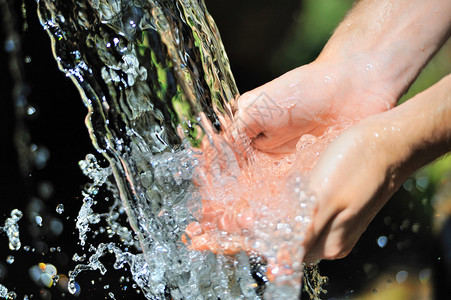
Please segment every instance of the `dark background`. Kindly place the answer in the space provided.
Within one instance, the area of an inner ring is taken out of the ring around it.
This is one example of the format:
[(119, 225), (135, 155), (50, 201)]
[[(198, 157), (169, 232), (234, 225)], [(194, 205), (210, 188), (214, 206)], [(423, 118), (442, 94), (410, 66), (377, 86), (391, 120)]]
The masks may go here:
[[(35, 1), (25, 1), (28, 30), (22, 32), (21, 2), (14, 3), (23, 44), (22, 58), (29, 57), (32, 61), (23, 64), (26, 83), (29, 87), (28, 103), (37, 109), (35, 116), (26, 118), (26, 125), (30, 133), (32, 143), (48, 149), (50, 156), (43, 168), (32, 167), (28, 174), (21, 174), (18, 163), (18, 157), (12, 140), (15, 127), (14, 107), (11, 95), (14, 83), (8, 70), (9, 57), (4, 48), (5, 32), (0, 31), (0, 95), (2, 102), (0, 113), (1, 124), (0, 135), (1, 154), (0, 191), (0, 225), (8, 217), (11, 210), (17, 207), (26, 213), (20, 223), (21, 242), (36, 250), (25, 251), (23, 247), (17, 252), (8, 250), (8, 241), (5, 234), (0, 234), (0, 283), (17, 292), (19, 300), (30, 294), (39, 299), (70, 299), (74, 297), (63, 293), (54, 287), (49, 289), (39, 287), (32, 282), (27, 273), (29, 267), (40, 262), (53, 263), (60, 273), (66, 273), (76, 265), (71, 259), (74, 253), (87, 253), (78, 245), (78, 234), (75, 230), (74, 223), (81, 204), (81, 189), (88, 180), (79, 170), (78, 161), (94, 151), (84, 124), (86, 110), (74, 85), (58, 68), (51, 52), (49, 39), (37, 20)], [(353, 252), (347, 258), (337, 261), (320, 263), (321, 273), (329, 277), (328, 292), (322, 299), (338, 299), (351, 297), (367, 289), (377, 295), (376, 279), (385, 274), (395, 274), (400, 270), (408, 270), (410, 275), (424, 268), (435, 268), (434, 261), (440, 255), (430, 228), (430, 206), (425, 206), (409, 193), (401, 190), (370, 226)], [(327, 38), (304, 45), (309, 51), (300, 55), (301, 61), (280, 58), (290, 51), (283, 52), (296, 30), (293, 26), (299, 22), (299, 16), (305, 8), (302, 1), (285, 0), (281, 1), (233, 1), (207, 1), (207, 5), (220, 30), (240, 92), (244, 92), (260, 85), (303, 63), (309, 62), (316, 56)], [(125, 271), (112, 271), (110, 267), (108, 273), (103, 277), (96, 271), (82, 273), (77, 279), (82, 289), (80, 299), (108, 299), (108, 292), (113, 291), (117, 299), (140, 299), (131, 281), (121, 280), (121, 276), (130, 277)], [(420, 232), (414, 233), (401, 227), (405, 219), (422, 224)], [(52, 234), (49, 223), (53, 219), (61, 220), (65, 230), (59, 235)], [(378, 247), (376, 240), (383, 235), (390, 238), (386, 248)], [(32, 213), (38, 213), (45, 220), (42, 227), (37, 226)], [(64, 203), (65, 211), (60, 216), (54, 209), (59, 203)], [(392, 275), (384, 277), (387, 286), (396, 285)], [(15, 262), (10, 264), (5, 263), (8, 255), (15, 256)], [(441, 288), (436, 288), (438, 299), (445, 299), (440, 296)], [(61, 251), (51, 251), (52, 247), (61, 247)]]

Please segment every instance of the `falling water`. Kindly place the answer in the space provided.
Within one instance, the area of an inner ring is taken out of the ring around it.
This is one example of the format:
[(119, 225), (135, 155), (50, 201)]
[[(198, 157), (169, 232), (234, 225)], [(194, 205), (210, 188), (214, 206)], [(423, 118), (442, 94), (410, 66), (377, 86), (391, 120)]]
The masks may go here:
[[(115, 268), (122, 268), (127, 263), (134, 279), (148, 299), (282, 299), (297, 298), (300, 291), (303, 251), (301, 246), (312, 212), (314, 198), (304, 191), (304, 174), (292, 170), (302, 160), (304, 164), (310, 160), (297, 154), (277, 161), (279, 168), (286, 171), (282, 177), (279, 170), (270, 180), (257, 175), (261, 169), (274, 170), (273, 160), (251, 148), (245, 136), (233, 127), (233, 101), (239, 96), (218, 31), (202, 0), (88, 0), (40, 0), (37, 5), (41, 23), (50, 35), (54, 54), (60, 68), (76, 85), (88, 110), (86, 125), (95, 148), (110, 164), (102, 168), (95, 155), (89, 154), (79, 165), (92, 182), (83, 191), (83, 204), (76, 222), (81, 245), (85, 245), (89, 228), (105, 219), (110, 236), (119, 235), (121, 243), (110, 242), (90, 246), (91, 255), (86, 262), (78, 265), (69, 275), (69, 290), (75, 293), (75, 277), (84, 270), (99, 270), (103, 275), (107, 270), (98, 259), (107, 253), (113, 253), (116, 258)], [(258, 203), (248, 203), (246, 209), (259, 215), (251, 234), (245, 230), (239, 234), (213, 228), (214, 239), (211, 251), (197, 251), (195, 245), (196, 237), (188, 234), (189, 228), (204, 225), (206, 209), (220, 211), (236, 205), (243, 195), (262, 195)], [(95, 208), (100, 189), (106, 190), (114, 200), (108, 212), (96, 213)], [(325, 143), (306, 140), (303, 147), (323, 147)], [(337, 131), (332, 128), (323, 140), (331, 139)], [(125, 211), (129, 225), (120, 222)], [(293, 208), (286, 214), (287, 204)], [(275, 198), (277, 207), (270, 206)], [(244, 241), (236, 243), (244, 234)]]

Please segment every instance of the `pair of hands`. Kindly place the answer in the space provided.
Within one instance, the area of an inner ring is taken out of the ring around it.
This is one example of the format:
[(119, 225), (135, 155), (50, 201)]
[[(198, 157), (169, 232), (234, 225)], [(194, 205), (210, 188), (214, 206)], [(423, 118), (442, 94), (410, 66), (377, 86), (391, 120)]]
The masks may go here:
[[(200, 183), (203, 208), (200, 212), (199, 221), (189, 224), (186, 231), (191, 240), (185, 239), (191, 249), (204, 250), (232, 255), (240, 251), (257, 252), (268, 258), (268, 278), (288, 275), (294, 270), (279, 268), (297, 261), (314, 262), (320, 259), (337, 259), (347, 255), (378, 212), (409, 175), (418, 168), (451, 149), (451, 75), (400, 106), (393, 108), (396, 98), (389, 94), (378, 94), (370, 91), (370, 86), (362, 83), (366, 75), (353, 73), (353, 78), (345, 76), (344, 65), (316, 62), (292, 71), (240, 97), (235, 114), (235, 124), (251, 138), (252, 155), (257, 164), (245, 165), (239, 153), (244, 148), (239, 146), (234, 149), (219, 147), (220, 151), (228, 151), (228, 155), (214, 151), (205, 160), (212, 162), (227, 156), (233, 158), (215, 165), (207, 165)], [(296, 231), (296, 216), (303, 213), (298, 203), (293, 203), (286, 186), (279, 184), (278, 178), (292, 176), (290, 169), (285, 158), (293, 155), (308, 178), (305, 190), (315, 196), (316, 207), (311, 224)], [(291, 231), (287, 236), (267, 226), (263, 231), (259, 224), (283, 225), (285, 219)], [(260, 241), (270, 243), (277, 252), (265, 252), (268, 247), (256, 247), (251, 243), (257, 240), (249, 237), (260, 234)], [(301, 254), (291, 249), (290, 237), (295, 243), (304, 247), (306, 252)], [(230, 180), (228, 184), (213, 181), (221, 178), (221, 174), (227, 174)], [(226, 133), (227, 145), (236, 145), (238, 141)], [(220, 145), (220, 140), (215, 140), (213, 144)], [(265, 165), (278, 165), (267, 169)], [(352, 125), (344, 129), (343, 124)]]
[[(376, 214), (411, 172), (449, 151), (451, 142), (451, 74), (434, 86), (394, 109), (396, 102), (413, 81), (427, 62), (449, 37), (451, 30), (451, 4), (448, 0), (418, 1), (358, 1), (338, 27), (315, 62), (296, 69), (240, 97), (236, 106), (235, 125), (251, 138), (251, 144), (259, 160), (278, 165), (285, 160), (281, 157), (295, 153), (306, 157), (310, 166), (302, 165), (308, 174), (308, 190), (316, 196), (316, 208), (310, 228), (302, 239), (306, 252), (304, 261), (311, 262), (321, 259), (336, 259), (347, 255)], [(255, 193), (265, 194), (258, 190), (239, 197), (231, 197), (236, 201), (208, 201), (208, 197), (202, 199), (203, 205), (199, 223), (191, 223), (186, 230), (191, 239), (190, 248), (232, 254), (242, 250), (253, 251), (255, 247), (247, 244), (242, 235), (252, 233), (254, 224), (259, 223), (262, 217), (258, 213), (259, 200)], [(277, 202), (277, 193), (284, 188), (276, 185), (266, 193), (274, 193), (274, 203), (262, 203), (263, 207), (276, 210), (280, 219), (290, 215), (293, 203)], [(243, 180), (248, 186), (269, 170), (250, 170), (242, 163), (240, 173), (249, 176)], [(211, 189), (212, 178), (206, 177), (199, 184), (207, 194), (217, 192), (216, 199), (221, 199), (221, 191)], [(339, 124), (356, 124), (343, 131), (336, 139), (331, 139)], [(239, 171), (232, 174), (226, 164), (204, 174), (221, 170), (230, 174), (229, 178), (240, 177)], [(219, 229), (228, 243), (216, 244), (218, 231), (209, 229)], [(237, 190), (241, 180), (232, 181), (225, 191)], [(228, 142), (236, 144), (232, 134)], [(290, 261), (282, 255), (278, 260)], [(240, 159), (239, 154), (236, 160), (239, 166)], [(281, 174), (273, 174), (276, 179)]]
[[(276, 163), (284, 156), (299, 152), (299, 141), (314, 136), (327, 136), (329, 128), (342, 127), (343, 122), (354, 123), (369, 116), (383, 112), (391, 108), (395, 104), (393, 95), (375, 93), (362, 82), (368, 74), (356, 74), (352, 77), (347, 77), (346, 65), (316, 62), (296, 69), (254, 90), (242, 95), (238, 100), (235, 116), (235, 125), (249, 137), (259, 156)], [(304, 246), (307, 250), (305, 260), (311, 262), (322, 258), (333, 259), (345, 256), (352, 248), (369, 223), (388, 198), (378, 196), (385, 193), (385, 162), (381, 161), (384, 157), (377, 146), (370, 146), (371, 130), (360, 123), (344, 132), (319, 156), (319, 162), (315, 159), (308, 162), (309, 183), (307, 189), (315, 195), (317, 203), (315, 216), (304, 242)], [(260, 205), (254, 195), (246, 195), (230, 207), (205, 201), (200, 222), (189, 224), (187, 232), (191, 239), (191, 248), (232, 254), (241, 250), (250, 251), (255, 249), (246, 244), (241, 232), (253, 230), (252, 223), (261, 217), (250, 208)], [(299, 155), (309, 155), (313, 151), (321, 152), (332, 138), (315, 141), (323, 146), (307, 148)], [(216, 232), (209, 227), (230, 233), (226, 246), (217, 242)], [(282, 209), (290, 210), (290, 206), (279, 203), (264, 203), (268, 207), (273, 207), (273, 212)], [(198, 186), (212, 185), (211, 180), (206, 180)], [(258, 177), (255, 172), (250, 171), (253, 177)], [(252, 179), (246, 184), (253, 185)], [(277, 193), (273, 189), (267, 193)]]

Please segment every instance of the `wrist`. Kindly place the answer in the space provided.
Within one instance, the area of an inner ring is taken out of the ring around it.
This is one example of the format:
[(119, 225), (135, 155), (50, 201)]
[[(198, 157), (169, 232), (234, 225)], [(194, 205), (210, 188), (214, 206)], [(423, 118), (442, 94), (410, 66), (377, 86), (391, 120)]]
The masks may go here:
[(377, 2), (365, 1), (359, 1), (336, 30), (318, 58), (318, 61), (340, 61), (351, 65), (355, 72), (365, 78), (370, 88), (374, 84), (379, 88), (383, 88), (392, 98), (394, 103), (404, 94), (424, 66), (447, 39), (451, 30), (451, 3), (447, 0), (421, 1), (402, 1), (382, 0)]
[[(334, 74), (334, 78), (339, 87), (340, 95), (335, 94), (335, 97), (339, 96), (344, 100), (339, 102), (344, 106), (344, 111), (339, 111), (342, 116), (356, 117), (360, 119), (369, 115), (386, 111), (394, 107), (398, 99), (398, 93), (394, 81), (385, 74), (381, 63), (373, 56), (357, 55), (350, 59), (336, 55), (334, 56), (330, 55), (326, 56), (320, 55), (312, 64), (322, 69), (329, 70), (329, 72)], [(358, 109), (362, 111), (346, 111)]]
[(451, 77), (450, 74), (435, 85), (399, 106), (387, 112), (370, 117), (362, 121), (359, 126), (366, 134), (366, 143), (375, 145), (374, 153), (378, 153), (381, 165), (387, 174), (388, 188), (397, 189), (411, 173), (450, 151), (451, 147)]

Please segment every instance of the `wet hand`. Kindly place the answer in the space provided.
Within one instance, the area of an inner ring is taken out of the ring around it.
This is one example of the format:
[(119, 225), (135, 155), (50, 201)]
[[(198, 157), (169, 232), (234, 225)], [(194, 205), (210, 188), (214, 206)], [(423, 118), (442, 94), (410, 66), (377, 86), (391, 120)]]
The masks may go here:
[(238, 99), (237, 110), (235, 117), (237, 126), (253, 139), (254, 146), (263, 151), (273, 153), (292, 153), (299, 138), (304, 134), (321, 135), (331, 125), (347, 120), (361, 119), (367, 116), (385, 111), (393, 107), (396, 100), (386, 89), (376, 89), (381, 84), (368, 69), (353, 67), (352, 63), (334, 63), (317, 61), (310, 64), (297, 68), (262, 86), (244, 94)]
[(209, 251), (225, 255), (233, 255), (241, 251), (249, 253), (257, 253), (267, 260), (268, 277), (273, 279), (295, 272), (291, 268), (292, 263), (302, 261), (303, 253), (302, 242), (305, 236), (313, 210), (313, 204), (308, 194), (304, 193), (304, 177), (310, 170), (314, 163), (330, 141), (336, 138), (343, 128), (331, 127), (319, 138), (306, 134), (298, 141), (296, 153), (288, 155), (274, 155), (251, 148), (245, 149), (246, 155), (241, 155), (239, 149), (243, 149), (238, 140), (227, 140), (221, 135), (213, 135), (203, 148), (202, 153), (198, 159), (199, 163), (196, 169), (195, 183), (198, 196), (193, 198), (201, 199), (201, 206), (191, 212), (198, 220), (188, 224), (182, 239), (191, 250)]
[(450, 99), (451, 85), (451, 74), (438, 83), (408, 101), (389, 111), (369, 117), (353, 127), (343, 132), (323, 153), (311, 173), (309, 180), (309, 187), (316, 196), (317, 210), (314, 216), (311, 230), (306, 242), (307, 252), (305, 260), (312, 262), (319, 259), (335, 259), (345, 257), (351, 250), (374, 217), (410, 174), (427, 163), (448, 152), (451, 146), (451, 103)]

